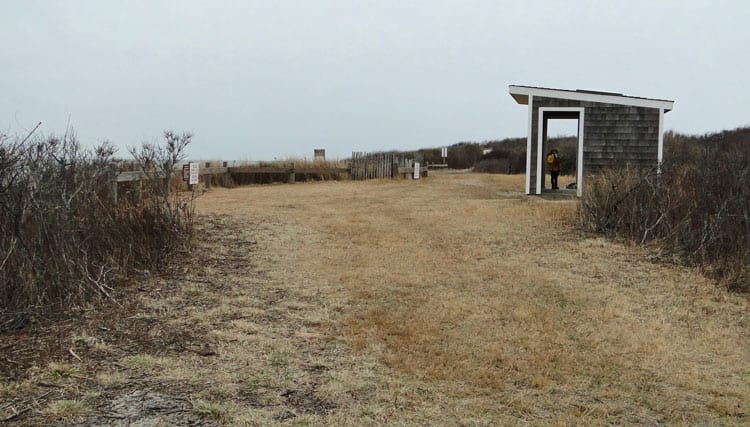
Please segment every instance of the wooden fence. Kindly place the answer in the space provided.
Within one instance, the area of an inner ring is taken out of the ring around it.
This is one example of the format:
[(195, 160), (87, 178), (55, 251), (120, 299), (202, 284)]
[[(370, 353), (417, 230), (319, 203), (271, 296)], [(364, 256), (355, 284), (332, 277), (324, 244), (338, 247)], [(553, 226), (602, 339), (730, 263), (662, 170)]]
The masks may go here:
[[(203, 167), (199, 169), (200, 180), (206, 188), (216, 185), (227, 187), (232, 183), (239, 184), (280, 182), (293, 183), (299, 180), (320, 179), (319, 177), (327, 177), (324, 179), (335, 179), (340, 176), (348, 176), (349, 168), (311, 167), (295, 168), (294, 163), (287, 167)], [(164, 179), (164, 174), (159, 172), (125, 171), (115, 175), (109, 183), (110, 187), (109, 192), (116, 202), (118, 195), (118, 183), (133, 183), (129, 186), (135, 185), (135, 191), (140, 194), (143, 181), (155, 179)], [(182, 176), (182, 170), (175, 170), (172, 175), (172, 180), (179, 180)], [(171, 184), (166, 184), (168, 189)]]
[[(413, 172), (414, 161), (403, 156), (393, 153), (373, 153), (353, 152), (350, 167), (350, 179), (356, 180), (379, 179), (389, 179), (407, 175)], [(427, 167), (423, 167), (421, 176), (426, 176)]]
[[(327, 179), (338, 179), (342, 176), (348, 175), (350, 179), (358, 180), (409, 177), (413, 176), (413, 161), (392, 153), (353, 153), (352, 160), (349, 168), (315, 167), (308, 167), (296, 168), (293, 163), (287, 167), (261, 167), (251, 166), (229, 167), (204, 167), (199, 169), (200, 181), (207, 187), (214, 185), (229, 186), (230, 181), (238, 184), (281, 182), (293, 183), (299, 180), (318, 179), (322, 177), (336, 177)], [(117, 200), (119, 183), (134, 183), (136, 192), (140, 194), (143, 180), (163, 179), (164, 175), (157, 172), (131, 171), (125, 171), (113, 176), (109, 184), (112, 197)], [(182, 174), (182, 170), (175, 170), (172, 177), (177, 180)], [(421, 177), (427, 176), (427, 167), (421, 166)]]

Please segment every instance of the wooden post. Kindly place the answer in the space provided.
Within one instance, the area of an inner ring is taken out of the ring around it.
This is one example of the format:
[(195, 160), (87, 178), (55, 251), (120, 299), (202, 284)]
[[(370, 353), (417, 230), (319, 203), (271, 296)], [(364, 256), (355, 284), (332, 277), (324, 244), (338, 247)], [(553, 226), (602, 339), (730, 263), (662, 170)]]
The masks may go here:
[(165, 173), (165, 177), (163, 178), (164, 182), (164, 196), (167, 197), (170, 195), (171, 179), (171, 173), (168, 169), (163, 172)]
[[(228, 187), (228, 178), (229, 176), (228, 169), (222, 174), (221, 185), (226, 188)], [(223, 160), (222, 165), (223, 169), (228, 167), (228, 162)]]
[(291, 163), (290, 173), (289, 178), (289, 183), (295, 183), (295, 168), (294, 163)]
[(113, 173), (109, 181), (109, 189), (110, 197), (113, 203), (116, 204), (118, 203), (118, 190), (117, 175)]

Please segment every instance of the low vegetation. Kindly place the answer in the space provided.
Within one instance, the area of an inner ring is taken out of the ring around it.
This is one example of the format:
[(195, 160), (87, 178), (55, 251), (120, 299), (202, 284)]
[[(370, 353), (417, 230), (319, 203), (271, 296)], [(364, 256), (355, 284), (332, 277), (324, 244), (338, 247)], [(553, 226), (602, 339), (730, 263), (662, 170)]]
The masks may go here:
[(700, 267), (733, 290), (750, 292), (750, 149), (750, 128), (695, 137), (669, 133), (665, 140), (666, 161), (660, 171), (627, 168), (605, 171), (588, 185), (581, 206), (581, 218), (587, 228), (613, 236), (619, 236), (641, 244), (653, 242), (658, 243), (664, 258)]
[(164, 145), (145, 144), (130, 151), (137, 163), (150, 176), (137, 196), (114, 198), (112, 184), (118, 171), (113, 145), (104, 143), (92, 149), (83, 148), (71, 131), (60, 137), (29, 136), (25, 138), (0, 135), (0, 330), (23, 327), (34, 315), (43, 313), (47, 316), (94, 299), (111, 297), (117, 285), (137, 272), (162, 268), (172, 253), (185, 249), (190, 240), (193, 216), (192, 198), (170, 192), (174, 167), (183, 157), (192, 135), (164, 132)]
[[(192, 136), (166, 131), (164, 145), (145, 144), (130, 153), (149, 179), (140, 186), (122, 187), (116, 204), (109, 184), (117, 169), (113, 149), (108, 144), (86, 151), (70, 133), (62, 137), (0, 138), (0, 351), (0, 422), (12, 424), (319, 425), (584, 425), (625, 424), (746, 425), (750, 412), (748, 295), (727, 291), (681, 263), (700, 266), (735, 290), (747, 290), (750, 247), (747, 138), (750, 129), (699, 137), (668, 134), (662, 174), (626, 168), (598, 176), (582, 201), (523, 196), (523, 176), (439, 171), (422, 181), (394, 180), (215, 189), (196, 201), (190, 193), (176, 193), (173, 175)], [(485, 162), (503, 173), (517, 174), (525, 140), (496, 141), (484, 155), (479, 144), (462, 144), (452, 168)], [(73, 310), (64, 322), (31, 322), (35, 316), (115, 295), (133, 276), (139, 279), (124, 298), (107, 303), (107, 310)], [(554, 141), (563, 158), (574, 159), (575, 141)], [(184, 255), (170, 274), (143, 274), (168, 267), (175, 254)], [(618, 239), (607, 239), (577, 228), (576, 217), (589, 229)], [(655, 256), (680, 263), (653, 263)], [(622, 244), (622, 238), (645, 245)]]
[(747, 297), (718, 288), (694, 269), (652, 262), (650, 250), (616, 242), (576, 229), (576, 201), (523, 196), (524, 176), (440, 171), (423, 180), (352, 181), (215, 189), (196, 200), (196, 246), (172, 274), (143, 276), (120, 307), (110, 303), (108, 311), (80, 311), (51, 327), (36, 324), (0, 335), (0, 421), (13, 425), (85, 424), (180, 425), (746, 425), (750, 410), (750, 341)]
[[(526, 138), (508, 138), (501, 140), (478, 142), (462, 142), (448, 146), (448, 156), (445, 161), (450, 169), (472, 169), (477, 172), (508, 174), (521, 174), (526, 172)], [(577, 140), (574, 136), (550, 137), (547, 143), (549, 149), (556, 148), (559, 152), (561, 159), (561, 175), (573, 175), (576, 168), (577, 146)], [(440, 148), (427, 148), (403, 153), (408, 156), (429, 164), (439, 163), (443, 162)]]
[[(660, 169), (634, 169), (626, 165), (619, 169), (602, 171), (587, 187), (580, 211), (583, 224), (586, 228), (612, 236), (622, 237), (640, 244), (658, 243), (663, 260), (699, 267), (732, 290), (750, 292), (750, 176), (750, 126), (717, 133), (695, 136), (669, 132), (665, 134), (665, 162)], [(449, 147), (449, 167), (472, 168), (476, 172), (514, 174), (526, 173), (526, 138), (508, 138), (503, 140), (480, 143), (463, 142)], [(547, 149), (557, 148), (561, 158), (561, 175), (575, 175), (578, 140), (574, 137), (555, 137), (548, 140)], [(440, 149), (425, 149), (417, 151), (429, 162), (440, 162)]]

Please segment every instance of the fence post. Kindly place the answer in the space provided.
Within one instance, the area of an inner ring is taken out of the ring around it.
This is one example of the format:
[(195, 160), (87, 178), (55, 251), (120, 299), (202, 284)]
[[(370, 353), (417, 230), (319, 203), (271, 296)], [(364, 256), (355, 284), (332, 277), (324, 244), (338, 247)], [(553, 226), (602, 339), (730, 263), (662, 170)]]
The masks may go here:
[(204, 185), (206, 189), (209, 189), (211, 186), (212, 175), (211, 173), (207, 173), (203, 175), (204, 179)]
[(109, 189), (110, 197), (113, 203), (116, 204), (118, 203), (118, 192), (117, 173), (115, 172), (110, 175), (109, 182)]
[(142, 179), (138, 179), (137, 181), (137, 185), (136, 194), (138, 202), (140, 202), (142, 199), (143, 187), (143, 181)]
[(295, 166), (293, 162), (291, 164), (289, 179), (289, 183), (295, 183)]
[(171, 170), (165, 167), (164, 172), (165, 177), (163, 178), (164, 182), (164, 196), (167, 197), (170, 195), (171, 189)]

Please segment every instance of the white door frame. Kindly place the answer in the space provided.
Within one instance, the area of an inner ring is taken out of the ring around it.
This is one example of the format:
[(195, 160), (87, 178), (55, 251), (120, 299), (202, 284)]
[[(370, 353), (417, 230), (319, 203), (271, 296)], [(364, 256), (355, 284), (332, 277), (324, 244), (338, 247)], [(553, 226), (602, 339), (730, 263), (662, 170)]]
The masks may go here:
[[(584, 121), (585, 107), (539, 107), (537, 118), (538, 123), (537, 138), (537, 160), (536, 191), (537, 195), (542, 194), (542, 183), (545, 173), (543, 159), (544, 155), (543, 150), (544, 137), (543, 132), (545, 121), (544, 112), (573, 112), (578, 113), (577, 158), (577, 166), (576, 189), (578, 198), (582, 196), (583, 180), (583, 164), (584, 128)], [(531, 155), (529, 151), (528, 157), (529, 163)]]

